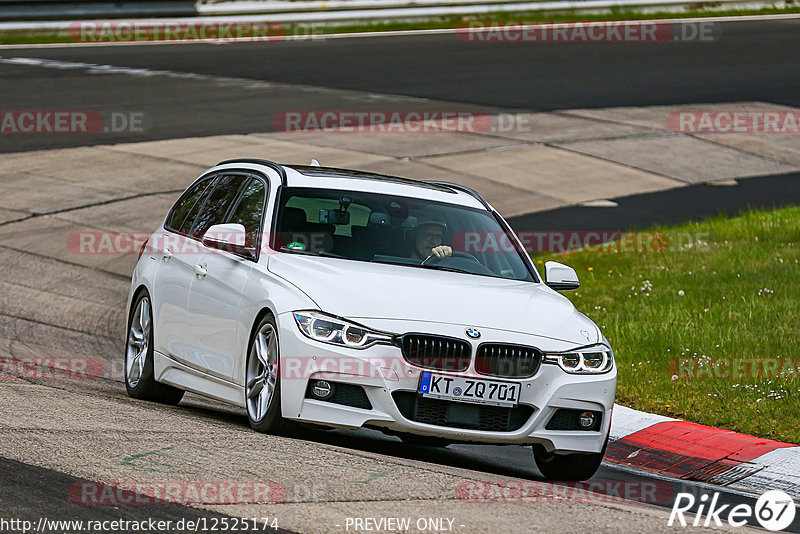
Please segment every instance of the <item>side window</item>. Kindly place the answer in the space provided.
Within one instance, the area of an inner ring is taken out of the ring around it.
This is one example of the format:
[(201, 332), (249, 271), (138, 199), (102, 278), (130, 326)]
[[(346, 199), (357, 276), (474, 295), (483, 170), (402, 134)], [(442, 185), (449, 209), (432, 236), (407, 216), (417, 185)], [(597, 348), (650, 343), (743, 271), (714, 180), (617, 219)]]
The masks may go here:
[(255, 248), (256, 240), (260, 233), (262, 218), (265, 202), (265, 188), (264, 184), (261, 180), (253, 178), (247, 185), (235, 208), (226, 222), (242, 224), (245, 228), (246, 232), (246, 239), (245, 246), (251, 248)]
[(230, 207), (238, 195), (248, 178), (246, 175), (233, 174), (231, 175), (224, 175), (219, 178), (216, 183), (213, 190), (205, 202), (191, 227), (190, 233), (199, 239), (213, 225), (223, 223)]
[(166, 222), (165, 227), (171, 230), (182, 233), (187, 233), (196, 215), (203, 203), (203, 194), (210, 190), (209, 186), (214, 182), (213, 176), (199, 182), (187, 190), (176, 203), (170, 212), (170, 216)]

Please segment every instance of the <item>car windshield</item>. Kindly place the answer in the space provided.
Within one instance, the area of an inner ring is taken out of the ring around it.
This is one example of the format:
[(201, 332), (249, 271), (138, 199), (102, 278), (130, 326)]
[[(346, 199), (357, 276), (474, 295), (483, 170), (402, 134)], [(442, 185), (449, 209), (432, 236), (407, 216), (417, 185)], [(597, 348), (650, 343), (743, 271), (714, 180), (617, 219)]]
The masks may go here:
[(533, 276), (513, 241), (497, 219), (489, 211), (416, 198), (402, 197), (383, 194), (325, 189), (289, 187), (282, 190), (278, 208), (277, 229), (273, 243), (275, 249), (284, 252), (408, 266), (414, 268), (435, 269), (508, 279), (534, 281)]

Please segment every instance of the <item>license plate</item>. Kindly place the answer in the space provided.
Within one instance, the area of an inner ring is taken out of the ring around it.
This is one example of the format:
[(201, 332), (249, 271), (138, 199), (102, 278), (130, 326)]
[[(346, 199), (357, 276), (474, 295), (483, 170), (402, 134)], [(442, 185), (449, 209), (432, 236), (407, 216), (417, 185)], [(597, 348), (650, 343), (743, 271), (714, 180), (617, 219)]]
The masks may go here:
[(513, 407), (518, 403), (521, 387), (520, 383), (507, 382), (451, 376), (428, 372), (422, 372), (420, 380), (418, 393), (424, 397), (476, 404)]

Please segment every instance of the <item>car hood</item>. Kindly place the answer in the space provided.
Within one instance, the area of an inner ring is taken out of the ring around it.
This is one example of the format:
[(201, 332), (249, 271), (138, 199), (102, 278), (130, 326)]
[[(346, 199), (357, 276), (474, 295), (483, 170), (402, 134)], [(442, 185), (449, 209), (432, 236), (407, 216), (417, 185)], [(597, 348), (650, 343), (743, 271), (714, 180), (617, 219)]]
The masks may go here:
[(541, 284), (475, 275), (340, 259), (275, 253), (268, 260), (268, 270), (291, 283), (310, 297), (322, 311), (349, 319), (395, 319), (457, 324), (469, 327), (483, 327), (536, 335), (584, 345), (600, 342), (600, 334), (594, 323), (577, 311), (568, 299)]

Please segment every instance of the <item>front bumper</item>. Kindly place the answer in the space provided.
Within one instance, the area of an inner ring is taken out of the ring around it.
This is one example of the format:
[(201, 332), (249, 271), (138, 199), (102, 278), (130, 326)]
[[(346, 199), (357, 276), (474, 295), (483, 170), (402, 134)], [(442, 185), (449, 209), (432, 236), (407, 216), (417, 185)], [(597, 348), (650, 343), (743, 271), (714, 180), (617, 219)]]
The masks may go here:
[[(609, 431), (616, 384), (616, 368), (602, 375), (570, 375), (555, 365), (542, 364), (534, 377), (524, 379), (482, 378), (517, 382), (521, 384), (519, 406), (528, 407), (525, 420), (515, 430), (498, 432), (422, 423), (403, 416), (394, 395), (401, 392), (416, 393), (422, 369), (405, 362), (399, 347), (383, 345), (357, 350), (314, 341), (304, 336), (297, 327), (291, 313), (278, 316), (281, 364), (281, 399), (283, 416), (290, 419), (343, 428), (378, 427), (397, 432), (439, 437), (454, 441), (493, 444), (543, 444), (547, 450), (583, 452), (601, 452)], [(319, 379), (362, 387), (372, 409), (361, 408), (307, 398), (309, 380)], [(593, 411), (603, 413), (599, 430), (546, 430), (546, 425), (558, 408)], [(465, 325), (438, 324), (434, 325), (412, 321), (382, 320), (363, 321), (367, 327), (396, 332), (420, 331), (464, 339)], [(535, 346), (548, 351), (560, 351), (575, 348), (572, 344), (531, 335), (481, 328), (482, 336), (479, 342), (503, 342)], [(470, 340), (474, 352), (478, 342)], [(465, 373), (475, 376), (472, 367)]]

